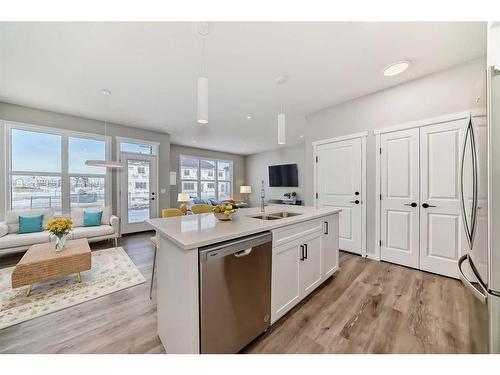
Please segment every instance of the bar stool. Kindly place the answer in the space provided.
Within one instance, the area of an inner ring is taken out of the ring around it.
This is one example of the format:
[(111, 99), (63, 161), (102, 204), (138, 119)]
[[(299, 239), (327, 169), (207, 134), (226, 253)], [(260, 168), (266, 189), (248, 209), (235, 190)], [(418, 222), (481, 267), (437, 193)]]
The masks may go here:
[[(152, 271), (150, 287), (150, 294), (149, 296), (151, 300), (152, 298), (152, 293), (155, 271), (156, 261), (157, 251), (159, 244), (157, 236), (152, 236), (154, 237), (150, 237), (150, 239), (151, 243), (154, 248), (154, 255), (153, 260)], [(183, 212), (176, 208), (169, 208), (167, 209), (163, 209), (162, 212), (162, 217), (164, 218), (180, 216), (183, 216)]]

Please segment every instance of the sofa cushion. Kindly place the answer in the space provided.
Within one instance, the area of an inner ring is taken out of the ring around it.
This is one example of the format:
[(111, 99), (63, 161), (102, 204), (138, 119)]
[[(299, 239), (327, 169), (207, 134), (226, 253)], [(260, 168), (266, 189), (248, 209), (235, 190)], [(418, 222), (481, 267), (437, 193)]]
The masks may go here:
[(0, 238), (0, 249), (13, 248), (24, 246), (29, 246), (35, 244), (41, 243), (45, 243), (50, 241), (50, 234), (47, 230), (42, 232), (28, 233), (24, 234), (10, 233)]
[(74, 239), (87, 238), (105, 236), (113, 234), (114, 230), (112, 226), (108, 225), (99, 225), (101, 226), (81, 227), (77, 227), (72, 230), (71, 234), (71, 238)]
[(8, 234), (9, 230), (8, 225), (6, 223), (2, 222), (0, 222), (0, 237), (2, 237)]
[(109, 225), (110, 223), (111, 211), (111, 207), (107, 206), (105, 207), (89, 207), (87, 208), (75, 207), (71, 209), (71, 216), (73, 223), (73, 228), (78, 227), (82, 227), (84, 222), (84, 211), (92, 212), (93, 211), (102, 211), (101, 224), (104, 225)]
[(222, 203), (218, 200), (214, 198), (209, 198), (208, 200), (209, 204), (210, 204), (215, 206), (220, 204)]
[(35, 216), (19, 216), (19, 228), (18, 233), (21, 234), (27, 233), (42, 232), (43, 230), (43, 215), (37, 215)]
[(103, 212), (101, 211), (89, 211), (85, 210), (84, 212), (84, 216), (83, 225), (85, 227), (93, 226), (97, 226), (101, 225), (101, 221)]
[(17, 233), (19, 229), (19, 216), (30, 216), (43, 215), (43, 228), (45, 228), (48, 221), (51, 220), (55, 213), (50, 209), (25, 209), (23, 210), (17, 210), (7, 211), (5, 215), (5, 221), (9, 228), (9, 233)]
[(205, 204), (206, 202), (205, 200), (197, 197), (196, 197), (192, 199), (193, 204)]

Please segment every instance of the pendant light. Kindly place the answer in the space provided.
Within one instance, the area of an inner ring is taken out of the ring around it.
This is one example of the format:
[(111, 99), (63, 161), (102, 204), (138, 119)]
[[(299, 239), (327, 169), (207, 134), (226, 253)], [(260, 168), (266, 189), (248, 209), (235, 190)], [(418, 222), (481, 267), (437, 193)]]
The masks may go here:
[[(85, 161), (85, 165), (89, 166), (98, 167), (103, 167), (112, 169), (116, 169), (123, 168), (122, 163), (109, 160), (98, 160), (92, 159)], [(104, 123), (104, 135), (107, 139), (107, 118), (108, 112), (107, 114), (108, 108), (108, 99), (111, 95), (111, 91), (107, 89), (102, 89), (101, 94), (105, 96), (106, 102), (106, 107), (105, 109), (106, 113), (106, 117)]]
[(197, 122), (200, 124), (208, 124), (208, 78), (206, 77), (205, 64), (205, 41), (206, 37), (209, 33), (208, 23), (203, 23), (199, 25), (198, 32), (202, 37), (202, 68), (201, 75), (198, 79), (197, 84)]
[(285, 114), (283, 110), (283, 107), (281, 107), (281, 110), (277, 117), (278, 127), (278, 137), (277, 135), (278, 144), (282, 145), (286, 144), (286, 139), (285, 118)]
[[(277, 120), (278, 131), (277, 134), (277, 144), (282, 145), (286, 144), (286, 119), (285, 114), (283, 109), (283, 105), (281, 105), (280, 112), (278, 113)], [(286, 77), (284, 76), (280, 76), (276, 78), (276, 83), (279, 85), (283, 85), (286, 81)]]

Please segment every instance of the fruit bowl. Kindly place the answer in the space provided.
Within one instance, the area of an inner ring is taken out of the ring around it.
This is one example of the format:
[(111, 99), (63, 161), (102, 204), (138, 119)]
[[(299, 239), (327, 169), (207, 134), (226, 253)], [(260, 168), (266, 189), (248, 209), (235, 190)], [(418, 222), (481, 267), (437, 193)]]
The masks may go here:
[(230, 221), (236, 213), (237, 211), (238, 210), (231, 205), (218, 205), (213, 208), (213, 213), (216, 218), (221, 221)]

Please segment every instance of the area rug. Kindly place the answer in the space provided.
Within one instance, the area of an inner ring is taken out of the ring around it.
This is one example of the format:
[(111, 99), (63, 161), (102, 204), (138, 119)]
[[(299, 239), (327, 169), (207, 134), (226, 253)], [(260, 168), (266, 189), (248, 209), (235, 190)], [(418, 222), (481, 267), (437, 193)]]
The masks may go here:
[(143, 283), (145, 279), (121, 246), (92, 252), (92, 269), (81, 273), (82, 283), (77, 283), (75, 275), (71, 275), (42, 283), (34, 284), (31, 296), (26, 296), (26, 287), (11, 289), (11, 274), (14, 267), (0, 269), (0, 329), (4, 328), (41, 316), (57, 311), (121, 290)]

